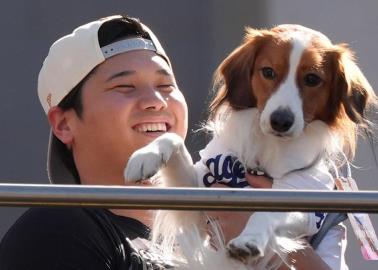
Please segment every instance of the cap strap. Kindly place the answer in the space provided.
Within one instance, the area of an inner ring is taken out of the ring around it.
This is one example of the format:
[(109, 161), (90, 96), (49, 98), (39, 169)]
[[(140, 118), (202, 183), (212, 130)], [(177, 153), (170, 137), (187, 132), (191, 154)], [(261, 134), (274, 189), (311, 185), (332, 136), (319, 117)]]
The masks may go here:
[(109, 58), (115, 55), (126, 52), (136, 50), (148, 50), (155, 51), (156, 53), (156, 49), (152, 41), (147, 39), (139, 38), (132, 38), (130, 39), (126, 39), (115, 42), (101, 48), (103, 54), (105, 58)]

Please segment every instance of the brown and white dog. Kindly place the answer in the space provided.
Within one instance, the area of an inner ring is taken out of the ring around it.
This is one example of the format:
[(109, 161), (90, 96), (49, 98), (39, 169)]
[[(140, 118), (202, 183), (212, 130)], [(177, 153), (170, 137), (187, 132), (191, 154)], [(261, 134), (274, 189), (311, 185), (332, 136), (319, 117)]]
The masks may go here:
[[(355, 152), (358, 127), (368, 128), (369, 123), (365, 115), (367, 108), (376, 103), (376, 97), (370, 85), (354, 61), (353, 54), (345, 44), (335, 45), (322, 33), (297, 25), (281, 25), (269, 30), (257, 30), (248, 28), (243, 42), (221, 64), (215, 74), (215, 85), (218, 91), (211, 105), (210, 121), (214, 131), (209, 152), (214, 153), (220, 149), (230, 152), (240, 160), (246, 169), (262, 169), (273, 178), (273, 188), (306, 189), (333, 189), (334, 185), (330, 170), (352, 159)], [(161, 170), (165, 186), (204, 186), (198, 167), (193, 165), (192, 160), (182, 140), (177, 135), (167, 133), (133, 154), (125, 171), (125, 180), (134, 181), (147, 178)], [(252, 262), (266, 253), (270, 241), (283, 235), (294, 239), (316, 233), (309, 228), (308, 224), (314, 221), (312, 213), (270, 213), (258, 212), (253, 214), (242, 233), (228, 244), (228, 251), (230, 255), (244, 262)], [(176, 213), (176, 223), (163, 217), (157, 220), (157, 232), (167, 239), (175, 239), (172, 235), (181, 226), (186, 227), (189, 219), (201, 225), (198, 213)], [(178, 222), (183, 220), (181, 215), (186, 215), (185, 222)]]

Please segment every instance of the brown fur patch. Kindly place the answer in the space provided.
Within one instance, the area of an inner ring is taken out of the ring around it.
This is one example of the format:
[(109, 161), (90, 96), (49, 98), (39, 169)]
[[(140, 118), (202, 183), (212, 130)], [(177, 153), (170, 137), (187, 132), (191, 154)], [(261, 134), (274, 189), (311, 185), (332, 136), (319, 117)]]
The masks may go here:
[[(269, 38), (260, 49), (256, 57), (251, 82), (252, 80), (252, 92), (257, 102), (256, 106), (261, 112), (264, 108), (266, 103), (272, 94), (276, 91), (279, 86), (286, 78), (288, 73), (290, 52), (292, 45), (288, 40), (284, 40), (279, 36)], [(264, 78), (263, 68), (269, 68), (274, 71), (275, 77), (271, 79)]]

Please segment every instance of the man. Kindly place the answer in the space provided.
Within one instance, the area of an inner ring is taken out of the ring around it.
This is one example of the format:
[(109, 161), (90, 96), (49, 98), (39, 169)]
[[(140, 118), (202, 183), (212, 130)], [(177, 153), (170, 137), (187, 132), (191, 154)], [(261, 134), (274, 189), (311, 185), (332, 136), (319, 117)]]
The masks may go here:
[[(51, 126), (48, 160), (48, 172), (50, 181), (55, 184), (124, 185), (123, 171), (130, 155), (137, 149), (145, 145), (164, 132), (173, 132), (185, 138), (187, 131), (187, 106), (184, 98), (177, 86), (169, 59), (157, 39), (151, 31), (137, 20), (129, 17), (113, 16), (95, 21), (79, 27), (72, 34), (62, 37), (52, 45), (40, 72), (38, 83), (38, 94)], [(41, 270), (68, 269), (114, 270), (119, 269), (168, 269), (172, 264), (158, 254), (149, 253), (148, 248), (149, 226), (152, 218), (150, 211), (121, 209), (45, 208), (32, 208), (25, 213), (6, 234), (0, 246), (0, 266), (2, 270), (37, 269)]]
[[(71, 34), (60, 39), (53, 44), (39, 74), (38, 91), (41, 103), (47, 115), (52, 131), (49, 145), (48, 170), (50, 181), (57, 184), (83, 184), (124, 185), (123, 170), (131, 154), (137, 149), (147, 144), (165, 131), (174, 132), (185, 138), (187, 130), (187, 104), (175, 81), (170, 62), (160, 44), (152, 32), (137, 20), (129, 17), (111, 16), (79, 27)], [(148, 239), (151, 217), (149, 211), (110, 209), (57, 209), (33, 208), (26, 212), (16, 223), (5, 236), (0, 248), (0, 261), (1, 269), (102, 269), (163, 269), (164, 263), (155, 255), (139, 254), (137, 250), (144, 247), (144, 239)]]

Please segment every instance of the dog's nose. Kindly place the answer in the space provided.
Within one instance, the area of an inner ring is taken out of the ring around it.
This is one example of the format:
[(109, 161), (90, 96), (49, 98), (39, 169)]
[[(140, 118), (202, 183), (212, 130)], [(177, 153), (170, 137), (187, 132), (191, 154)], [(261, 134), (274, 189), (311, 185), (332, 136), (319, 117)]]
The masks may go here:
[(288, 131), (292, 126), (294, 122), (295, 117), (291, 110), (287, 109), (278, 109), (271, 114), (270, 120), (271, 126), (273, 130), (281, 133), (284, 132)]

